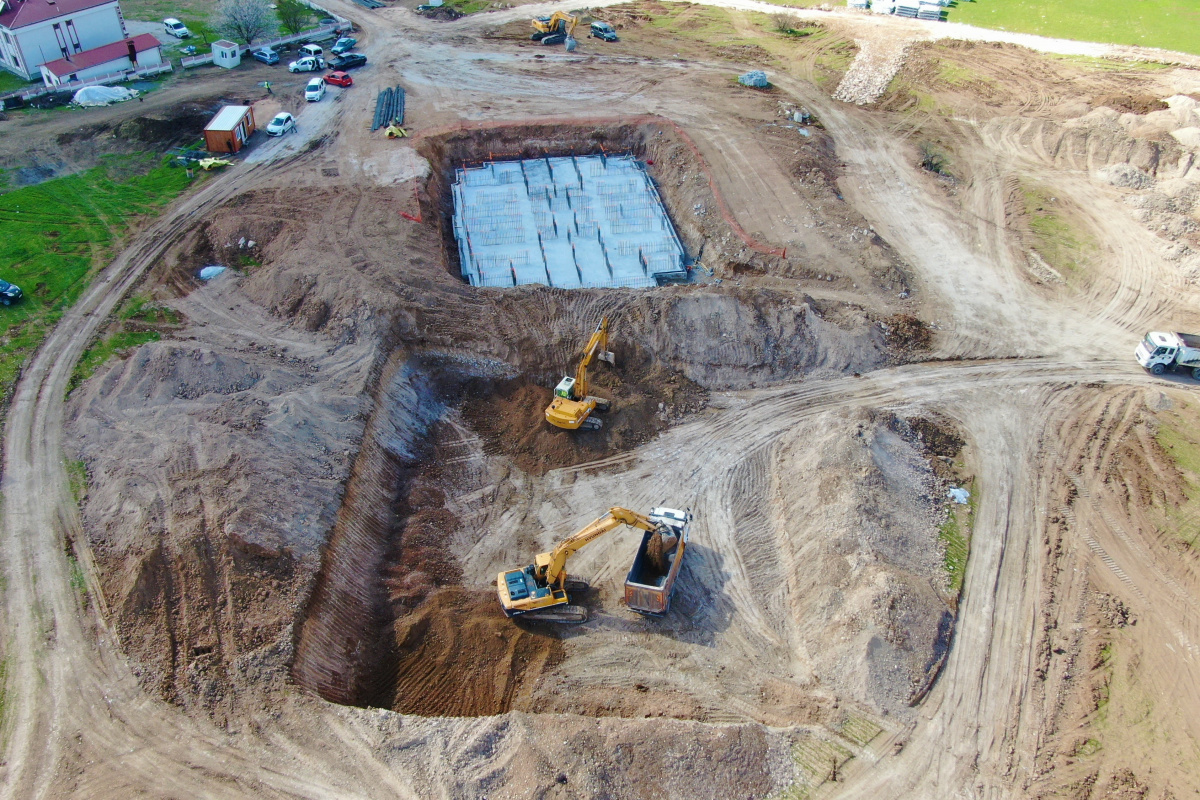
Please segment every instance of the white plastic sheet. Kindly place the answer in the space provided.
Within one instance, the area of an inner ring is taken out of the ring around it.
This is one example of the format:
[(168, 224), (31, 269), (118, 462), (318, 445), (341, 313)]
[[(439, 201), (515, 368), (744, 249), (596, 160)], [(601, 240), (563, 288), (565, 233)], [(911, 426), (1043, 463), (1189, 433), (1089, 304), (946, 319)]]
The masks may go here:
[(121, 87), (101, 86), (89, 86), (78, 90), (73, 96), (72, 103), (82, 106), (103, 106), (118, 102), (122, 102), (137, 96), (137, 91)]

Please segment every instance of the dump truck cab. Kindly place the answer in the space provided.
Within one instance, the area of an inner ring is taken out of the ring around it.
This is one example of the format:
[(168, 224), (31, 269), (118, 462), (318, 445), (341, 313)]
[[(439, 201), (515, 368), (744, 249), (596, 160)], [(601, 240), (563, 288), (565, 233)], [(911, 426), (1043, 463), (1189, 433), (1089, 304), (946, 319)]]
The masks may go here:
[(1141, 366), (1157, 376), (1169, 370), (1190, 370), (1193, 378), (1200, 380), (1200, 336), (1192, 334), (1152, 331), (1147, 334), (1135, 350), (1135, 357)]

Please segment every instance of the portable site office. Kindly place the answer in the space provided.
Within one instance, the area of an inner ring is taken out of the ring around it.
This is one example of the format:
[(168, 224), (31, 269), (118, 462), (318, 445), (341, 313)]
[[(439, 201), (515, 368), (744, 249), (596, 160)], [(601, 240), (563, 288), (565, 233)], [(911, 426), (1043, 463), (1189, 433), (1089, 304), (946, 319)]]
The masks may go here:
[(204, 128), (205, 148), (210, 152), (237, 153), (256, 129), (253, 111), (251, 106), (224, 106)]

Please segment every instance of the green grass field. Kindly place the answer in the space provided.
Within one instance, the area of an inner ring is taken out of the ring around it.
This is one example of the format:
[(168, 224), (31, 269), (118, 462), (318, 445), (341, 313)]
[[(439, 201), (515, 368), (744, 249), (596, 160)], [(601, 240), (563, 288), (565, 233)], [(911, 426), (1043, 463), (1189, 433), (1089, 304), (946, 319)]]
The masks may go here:
[(6, 404), (21, 367), (65, 311), (82, 293), (92, 275), (109, 261), (118, 244), (132, 227), (180, 194), (191, 182), (183, 169), (165, 165), (156, 154), (106, 157), (100, 165), (81, 173), (10, 191), (0, 196), (0, 223), (5, 235), (0, 238), (0, 277), (21, 286), (26, 296), (14, 306), (0, 308), (0, 404)]
[(972, 2), (960, 1), (957, 6), (949, 9), (948, 20), (989, 28), (1076, 40), (1162, 48), (1200, 55), (1200, 3), (1195, 0), (1076, 0), (1070, 3), (1059, 0), (979, 0)]

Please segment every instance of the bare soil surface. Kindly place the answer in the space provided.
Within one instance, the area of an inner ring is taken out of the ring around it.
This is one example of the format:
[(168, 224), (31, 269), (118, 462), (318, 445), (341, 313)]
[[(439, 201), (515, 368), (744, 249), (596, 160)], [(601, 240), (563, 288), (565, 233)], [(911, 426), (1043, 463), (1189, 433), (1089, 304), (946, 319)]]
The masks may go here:
[[(781, 35), (751, 9), (641, 3), (612, 10), (623, 42), (582, 41), (573, 55), (527, 41), (529, 6), (447, 21), (332, 2), (361, 25), (370, 62), (353, 89), (301, 111), (301, 135), (268, 143), (176, 205), (129, 246), (64, 318), (17, 385), (6, 433), (2, 548), (5, 571), (3, 796), (508, 797), (1185, 797), (1196, 787), (1200, 576), (1195, 555), (1196, 410), (1188, 378), (1152, 379), (1129, 356), (1145, 330), (1198, 330), (1196, 72), (1046, 56), (1008, 44), (914, 41), (924, 27), (865, 15), (827, 14), (807, 36)], [(697, 268), (694, 284), (648, 290), (471, 289), (458, 280), (444, 191), (453, 165), (487, 157), (592, 152), (604, 147), (645, 158)], [(651, 620), (624, 607), (622, 585), (639, 536), (619, 529), (574, 555), (569, 570), (590, 581), (587, 624), (563, 630), (503, 618), (493, 582), (617, 504), (643, 511), (660, 504), (691, 508), (696, 521), (670, 614)], [(300, 110), (294, 95), (254, 97), (263, 67), (196, 72), (133, 107), (9, 116), (0, 159), (25, 167), (16, 139), (42, 134), (31, 158), (61, 173), (123, 148), (167, 147), (222, 96)], [(614, 401), (602, 432), (571, 436), (542, 422), (551, 387), (573, 368), (586, 334), (607, 315), (618, 363), (593, 371), (597, 391)], [(109, 363), (63, 401), (75, 360), (134, 287), (181, 313), (180, 328)], [(830, 100), (856, 53), (881, 36), (902, 56), (876, 105)], [(946, 567), (948, 486), (971, 486), (968, 563), (957, 594)], [(378, 88), (405, 84), (411, 140), (389, 141), (367, 126)], [(771, 92), (739, 88), (732, 77), (755, 65), (771, 71)], [(63, 462), (84, 461), (89, 483), (81, 506), (71, 494)], [(206, 285), (195, 274), (213, 262), (234, 268)], [(803, 135), (787, 114), (802, 107), (816, 116)]]

